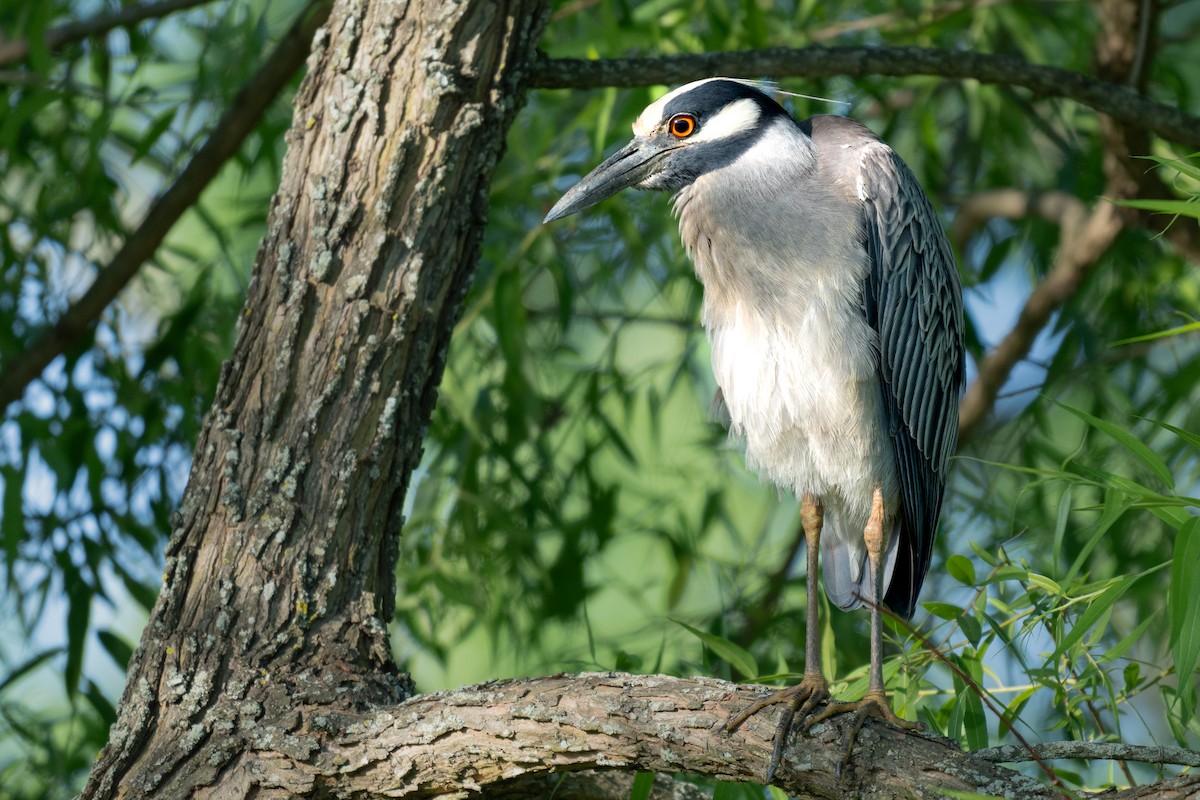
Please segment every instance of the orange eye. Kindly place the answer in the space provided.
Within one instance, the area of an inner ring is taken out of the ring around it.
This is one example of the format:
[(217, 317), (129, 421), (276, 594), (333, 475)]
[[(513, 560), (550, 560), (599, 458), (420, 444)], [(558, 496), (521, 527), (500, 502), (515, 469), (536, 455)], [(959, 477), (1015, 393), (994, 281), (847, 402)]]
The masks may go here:
[(685, 114), (678, 114), (671, 118), (668, 124), (668, 128), (672, 135), (678, 138), (685, 138), (693, 134), (696, 128), (696, 120), (693, 116)]

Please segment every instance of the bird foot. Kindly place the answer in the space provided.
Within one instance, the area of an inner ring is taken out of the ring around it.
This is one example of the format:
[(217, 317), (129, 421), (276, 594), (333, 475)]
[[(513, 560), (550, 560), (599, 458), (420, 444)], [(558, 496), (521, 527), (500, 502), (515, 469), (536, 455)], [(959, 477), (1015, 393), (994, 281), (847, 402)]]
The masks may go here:
[[(817, 706), (829, 702), (830, 696), (824, 676), (818, 673), (805, 675), (799, 684), (788, 688), (755, 703), (743, 710), (726, 724), (726, 732), (731, 734), (752, 716), (763, 709), (773, 705), (786, 704), (787, 707), (781, 717), (775, 736), (773, 751), (764, 782), (771, 783), (782, 759), (783, 750), (794, 721), (798, 715), (803, 722), (809, 720)], [(806, 731), (809, 725), (804, 723), (801, 731)]]
[[(832, 701), (824, 677), (820, 675), (806, 675), (800, 683), (754, 703), (732, 718), (725, 726), (728, 733), (734, 732), (753, 715), (772, 705), (787, 704), (776, 731), (773, 751), (764, 782), (771, 783), (782, 760), (783, 750), (794, 722), (799, 716), (801, 733), (806, 733), (812, 726), (841, 714), (853, 714), (853, 720), (843, 756), (837, 767), (837, 775), (841, 775), (848, 764), (859, 732), (868, 718), (878, 718), (906, 730), (916, 730), (923, 727), (918, 723), (902, 719), (892, 711), (884, 693), (880, 691), (870, 691), (859, 701)], [(817, 706), (825, 705), (818, 711)]]
[(840, 777), (850, 760), (858, 734), (868, 718), (881, 719), (904, 730), (916, 730), (922, 727), (920, 723), (904, 720), (893, 712), (882, 690), (871, 690), (861, 700), (846, 702), (830, 702), (818, 713), (805, 720), (802, 730), (806, 730), (811, 726), (835, 716), (848, 713), (853, 715), (853, 722), (847, 741), (843, 757), (837, 768), (837, 773)]

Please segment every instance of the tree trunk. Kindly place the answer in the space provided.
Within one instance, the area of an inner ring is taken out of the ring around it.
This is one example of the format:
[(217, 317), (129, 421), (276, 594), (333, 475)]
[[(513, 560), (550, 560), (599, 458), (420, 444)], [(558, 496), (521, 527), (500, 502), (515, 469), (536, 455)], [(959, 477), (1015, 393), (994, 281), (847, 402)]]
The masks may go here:
[(379, 0), (339, 0), (313, 42), (309, 73), (296, 98), (287, 157), (255, 268), (235, 351), (222, 373), (168, 548), (162, 590), (129, 669), (117, 723), (93, 770), (82, 797), (282, 796), (314, 788), (313, 777), (259, 768), (284, 758), (303, 762), (323, 750), (332, 734), (369, 708), (401, 702), (412, 690), (391, 659), (386, 626), (392, 615), (395, 557), (408, 478), (419, 460), (451, 333), (478, 258), (490, 182), (550, 5), (544, 0), (383, 2)]

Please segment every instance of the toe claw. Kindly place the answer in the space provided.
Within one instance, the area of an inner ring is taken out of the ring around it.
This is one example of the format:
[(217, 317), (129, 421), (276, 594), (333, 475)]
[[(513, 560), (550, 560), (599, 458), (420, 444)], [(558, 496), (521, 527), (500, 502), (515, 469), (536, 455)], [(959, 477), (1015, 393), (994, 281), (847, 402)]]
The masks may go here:
[(800, 683), (754, 703), (732, 718), (725, 726), (727, 732), (734, 732), (753, 715), (772, 705), (786, 704), (775, 734), (773, 751), (764, 783), (771, 784), (782, 761), (783, 752), (794, 722), (799, 718), (801, 733), (807, 733), (812, 726), (842, 714), (852, 714), (853, 719), (843, 757), (837, 766), (837, 774), (841, 775), (848, 765), (859, 732), (868, 718), (878, 718), (906, 730), (920, 729), (921, 725), (901, 718), (891, 710), (883, 691), (870, 691), (861, 700), (849, 702), (831, 701), (824, 678), (819, 676), (806, 676)]
[(783, 750), (796, 717), (806, 720), (819, 705), (828, 701), (829, 695), (824, 677), (820, 675), (806, 675), (798, 684), (754, 703), (732, 718), (726, 725), (726, 731), (731, 733), (739, 728), (747, 719), (767, 707), (786, 703), (787, 707), (781, 717), (776, 731), (771, 759), (766, 774), (765, 783), (771, 783), (782, 761)]

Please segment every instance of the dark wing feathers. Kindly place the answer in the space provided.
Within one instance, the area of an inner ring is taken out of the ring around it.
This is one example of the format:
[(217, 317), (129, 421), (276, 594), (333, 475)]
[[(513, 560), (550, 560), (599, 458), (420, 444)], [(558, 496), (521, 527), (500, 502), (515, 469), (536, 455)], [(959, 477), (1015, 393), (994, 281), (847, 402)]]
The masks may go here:
[(930, 562), (948, 466), (957, 441), (958, 398), (963, 376), (963, 326), (961, 293), (955, 259), (935, 212), (910, 170), (890, 148), (877, 144), (863, 148), (860, 185), (864, 201), (862, 232), (871, 267), (863, 297), (868, 323), (878, 332), (879, 364), (884, 402), (901, 484), (900, 537), (895, 568), (884, 598), (889, 607), (906, 617), (911, 616)]

